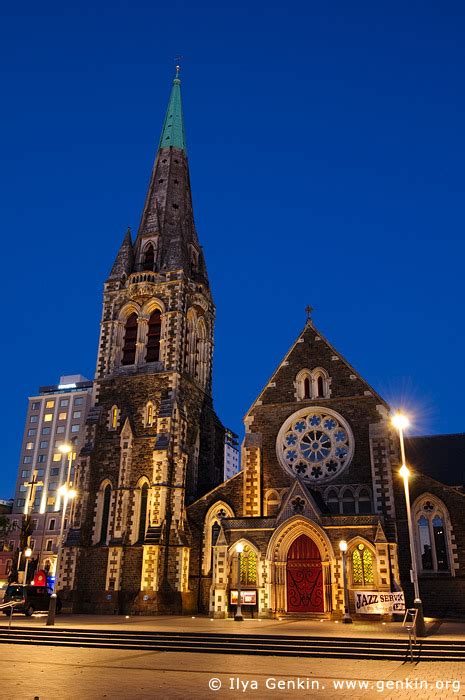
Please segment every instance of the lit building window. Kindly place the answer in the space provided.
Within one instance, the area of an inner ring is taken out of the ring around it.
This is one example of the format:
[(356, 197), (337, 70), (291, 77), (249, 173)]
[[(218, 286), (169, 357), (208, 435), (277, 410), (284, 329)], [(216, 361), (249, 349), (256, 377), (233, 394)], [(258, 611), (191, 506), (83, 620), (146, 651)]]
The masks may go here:
[(147, 427), (149, 427), (153, 425), (154, 419), (154, 407), (152, 402), (148, 402), (146, 407), (146, 411), (145, 422)]
[(53, 408), (55, 404), (55, 401), (53, 400), (48, 400), (46, 403), (46, 408)]
[(56, 462), (60, 462), (62, 458), (62, 454), (60, 453), (55, 453), (53, 456), (53, 461)]
[(52, 413), (48, 413), (44, 415), (44, 422), (51, 422), (53, 418), (53, 414)]
[(362, 543), (359, 543), (352, 553), (352, 584), (362, 586), (374, 584), (374, 565), (372, 552)]
[(66, 420), (67, 418), (67, 412), (60, 412), (58, 417), (60, 421), (61, 420)]
[(29, 442), (27, 443), (26, 444), (26, 450), (32, 450), (34, 445), (34, 443), (33, 442)]
[(110, 429), (115, 430), (117, 429), (118, 425), (119, 410), (117, 406), (113, 406), (111, 409), (110, 414)]
[(53, 496), (49, 496), (47, 499), (47, 506), (51, 506), (55, 505), (56, 498)]
[(245, 545), (240, 557), (240, 562), (241, 570), (240, 572), (242, 585), (257, 585), (257, 556), (248, 545)]

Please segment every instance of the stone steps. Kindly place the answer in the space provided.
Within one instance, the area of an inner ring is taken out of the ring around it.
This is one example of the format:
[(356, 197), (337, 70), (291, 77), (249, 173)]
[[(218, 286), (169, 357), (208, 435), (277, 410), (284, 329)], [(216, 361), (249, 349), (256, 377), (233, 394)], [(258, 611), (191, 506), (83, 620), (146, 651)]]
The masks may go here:
[[(286, 635), (270, 635), (168, 632), (157, 632), (117, 630), (95, 630), (68, 628), (43, 628), (28, 626), (12, 626), (10, 631), (6, 624), (0, 626), (0, 643), (27, 644), (50, 646), (159, 651), (260, 655), (323, 658), (343, 658), (375, 660), (409, 661), (408, 640), (400, 638), (393, 639), (354, 637), (306, 637)], [(437, 641), (427, 639), (419, 641), (414, 651), (414, 661), (465, 661), (465, 642)]]

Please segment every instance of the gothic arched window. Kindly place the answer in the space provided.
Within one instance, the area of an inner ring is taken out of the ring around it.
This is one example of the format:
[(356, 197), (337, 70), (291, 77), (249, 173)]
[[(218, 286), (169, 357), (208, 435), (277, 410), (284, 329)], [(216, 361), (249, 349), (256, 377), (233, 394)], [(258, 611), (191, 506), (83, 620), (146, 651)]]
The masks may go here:
[(339, 499), (337, 491), (335, 489), (331, 489), (328, 493), (326, 497), (326, 503), (331, 513), (335, 514), (339, 514), (340, 512)]
[(160, 310), (156, 309), (150, 316), (148, 324), (148, 331), (146, 351), (146, 362), (153, 362), (159, 360), (160, 350), (161, 324), (161, 315)]
[(418, 551), (421, 571), (432, 572), (450, 571), (450, 566), (448, 548), (448, 536), (447, 527), (446, 510), (442, 503), (431, 497), (425, 496), (415, 508), (415, 518), (417, 529), (417, 540), (419, 544)]
[(358, 495), (358, 513), (363, 514), (368, 514), (372, 512), (372, 502), (370, 492), (366, 489), (361, 489)]
[(145, 423), (146, 427), (150, 427), (153, 425), (154, 421), (154, 408), (153, 404), (150, 400), (146, 405), (145, 416)]
[(364, 586), (374, 584), (374, 564), (372, 552), (362, 543), (359, 543), (352, 553), (352, 581), (353, 585), (359, 585)]
[(310, 379), (307, 375), (304, 379), (303, 388), (304, 388), (303, 395), (304, 393), (303, 398), (306, 399), (310, 399), (311, 397), (311, 386)]
[(145, 538), (147, 523), (148, 492), (149, 488), (147, 483), (144, 483), (141, 489), (140, 496), (140, 509), (139, 514), (138, 537), (138, 541), (143, 542)]
[(155, 259), (155, 253), (154, 249), (153, 244), (149, 243), (146, 247), (144, 251), (143, 262), (142, 264), (143, 270), (153, 271), (154, 267)]
[(352, 490), (348, 488), (346, 488), (343, 493), (342, 498), (342, 514), (355, 514), (356, 511), (354, 494)]
[(99, 543), (103, 544), (107, 544), (110, 509), (111, 497), (111, 485), (107, 484), (104, 489), (103, 493), (102, 506), (101, 518), (100, 531)]
[(303, 369), (297, 374), (295, 382), (298, 400), (312, 399), (312, 383), (311, 374), (308, 369)]
[(317, 368), (312, 371), (313, 389), (313, 398), (328, 398), (329, 393), (328, 389), (329, 383), (328, 373), (323, 368)]
[(240, 571), (241, 585), (257, 585), (257, 556), (248, 545), (244, 545), (244, 549), (240, 556)]
[(123, 345), (122, 365), (131, 365), (135, 363), (136, 349), (138, 326), (137, 313), (132, 313), (128, 318), (125, 325), (125, 331)]
[(110, 417), (109, 426), (111, 430), (116, 430), (118, 426), (119, 413), (119, 409), (115, 404), (111, 409), (110, 413)]

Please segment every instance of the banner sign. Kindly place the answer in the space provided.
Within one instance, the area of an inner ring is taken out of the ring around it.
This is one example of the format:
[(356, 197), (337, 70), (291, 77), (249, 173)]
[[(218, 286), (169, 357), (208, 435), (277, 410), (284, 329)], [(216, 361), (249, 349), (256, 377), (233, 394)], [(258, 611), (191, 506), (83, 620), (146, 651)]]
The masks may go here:
[[(241, 592), (241, 605), (256, 605), (257, 601), (257, 590), (246, 590)], [(237, 605), (238, 599), (238, 590), (230, 590), (230, 604)]]
[(405, 601), (403, 591), (389, 593), (369, 591), (354, 591), (355, 605), (355, 609), (357, 613), (370, 614), (380, 614), (405, 613)]

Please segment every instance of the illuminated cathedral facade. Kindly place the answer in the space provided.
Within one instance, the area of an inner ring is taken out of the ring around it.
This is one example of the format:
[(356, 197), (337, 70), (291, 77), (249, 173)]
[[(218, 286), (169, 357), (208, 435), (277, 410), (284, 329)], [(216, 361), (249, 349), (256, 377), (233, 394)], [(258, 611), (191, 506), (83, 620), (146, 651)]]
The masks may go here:
[[(403, 588), (411, 599), (409, 551), (405, 502), (398, 470), (400, 461), (398, 436), (390, 424), (390, 407), (315, 327), (309, 308), (306, 324), (245, 416), (242, 470), (223, 484), (224, 429), (213, 408), (211, 376), (215, 311), (204, 258), (194, 223), (180, 91), (179, 74), (174, 81), (137, 236), (126, 234), (105, 285), (93, 403), (87, 422), (86, 443), (79, 456), (76, 472), (77, 500), (60, 562), (57, 587), (74, 611), (138, 614), (203, 612), (218, 618), (235, 613), (238, 584), (248, 599), (243, 613), (263, 617), (287, 614), (340, 617), (344, 607), (340, 541), (347, 542), (348, 590), (393, 592)], [(458, 602), (465, 592), (465, 565), (463, 511), (465, 496), (460, 490), (415, 471), (411, 487), (416, 548), (426, 613), (436, 604), (441, 590)]]

